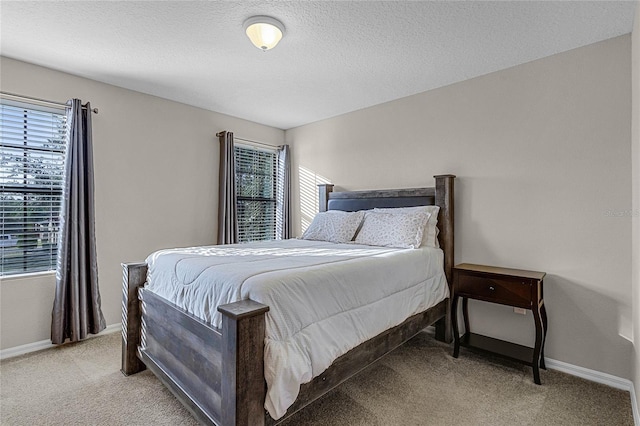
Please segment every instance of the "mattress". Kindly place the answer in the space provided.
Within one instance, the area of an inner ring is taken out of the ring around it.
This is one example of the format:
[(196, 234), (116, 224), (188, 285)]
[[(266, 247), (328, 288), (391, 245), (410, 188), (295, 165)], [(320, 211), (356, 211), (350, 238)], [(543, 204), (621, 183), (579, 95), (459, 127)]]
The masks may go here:
[(221, 305), (249, 298), (271, 307), (266, 316), (265, 358), (265, 379), (268, 386), (265, 407), (274, 419), (279, 419), (296, 399), (301, 384), (309, 382), (332, 364), (334, 360), (363, 342), (444, 300), (449, 294), (443, 269), (443, 251), (437, 248), (401, 249), (292, 239), (231, 245), (162, 250), (147, 257), (148, 273), (146, 288), (216, 327), (221, 327), (221, 315), (216, 308)]

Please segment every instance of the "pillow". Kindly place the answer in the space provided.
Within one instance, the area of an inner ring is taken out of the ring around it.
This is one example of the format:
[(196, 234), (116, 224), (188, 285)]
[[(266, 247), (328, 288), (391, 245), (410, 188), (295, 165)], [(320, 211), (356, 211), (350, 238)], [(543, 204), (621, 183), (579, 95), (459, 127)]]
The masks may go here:
[(317, 213), (312, 222), (302, 235), (302, 239), (309, 240), (327, 241), (337, 243), (346, 243), (352, 241), (356, 231), (360, 225), (364, 216), (364, 212), (346, 212), (335, 210)]
[(386, 212), (366, 212), (362, 226), (355, 239), (355, 243), (361, 244), (390, 247), (405, 248), (418, 248), (421, 244), (425, 227), (430, 215), (429, 213), (419, 211), (408, 213), (387, 213)]
[(439, 206), (432, 205), (434, 206), (420, 206), (412, 207), (390, 208), (375, 208), (373, 212), (396, 213), (401, 214), (406, 213), (410, 213), (422, 211), (431, 214), (425, 228), (421, 247), (431, 247), (440, 248), (437, 236), (439, 232), (437, 225)]

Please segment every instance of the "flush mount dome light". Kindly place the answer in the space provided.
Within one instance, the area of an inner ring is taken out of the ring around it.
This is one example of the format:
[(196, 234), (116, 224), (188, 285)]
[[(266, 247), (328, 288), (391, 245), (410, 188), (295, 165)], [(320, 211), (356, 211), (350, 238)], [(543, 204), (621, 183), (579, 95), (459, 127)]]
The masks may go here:
[(284, 32), (284, 27), (281, 22), (273, 18), (266, 16), (256, 16), (248, 19), (244, 22), (244, 28), (247, 35), (253, 44), (258, 48), (264, 51), (269, 50), (276, 46), (283, 36)]

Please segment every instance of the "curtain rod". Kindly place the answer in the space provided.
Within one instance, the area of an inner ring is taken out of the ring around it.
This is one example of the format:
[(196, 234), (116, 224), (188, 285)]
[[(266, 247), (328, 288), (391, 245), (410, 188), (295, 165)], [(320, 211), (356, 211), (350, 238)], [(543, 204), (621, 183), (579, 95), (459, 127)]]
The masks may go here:
[[(39, 103), (45, 106), (63, 107), (67, 107), (66, 103), (51, 101), (39, 98), (32, 97), (20, 95), (2, 91), (0, 92), (0, 96), (11, 100), (24, 101), (30, 101)], [(92, 108), (91, 111), (96, 114), (98, 114), (98, 108)], [(86, 105), (81, 106), (86, 110)]]

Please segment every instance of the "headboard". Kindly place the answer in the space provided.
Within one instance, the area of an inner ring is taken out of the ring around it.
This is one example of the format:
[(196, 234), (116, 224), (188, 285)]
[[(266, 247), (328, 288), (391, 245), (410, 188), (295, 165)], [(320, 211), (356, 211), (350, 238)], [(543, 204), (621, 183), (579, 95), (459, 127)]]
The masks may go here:
[(357, 191), (333, 192), (334, 185), (330, 184), (319, 185), (319, 208), (321, 212), (329, 210), (340, 210), (349, 211), (366, 210), (378, 207), (410, 207), (424, 205), (438, 205), (440, 209), (438, 215), (439, 243), (444, 253), (444, 270), (450, 288), (452, 284), (452, 272), (454, 264), (454, 183), (455, 175), (439, 175), (434, 176), (436, 183), (435, 187), (404, 189)]

